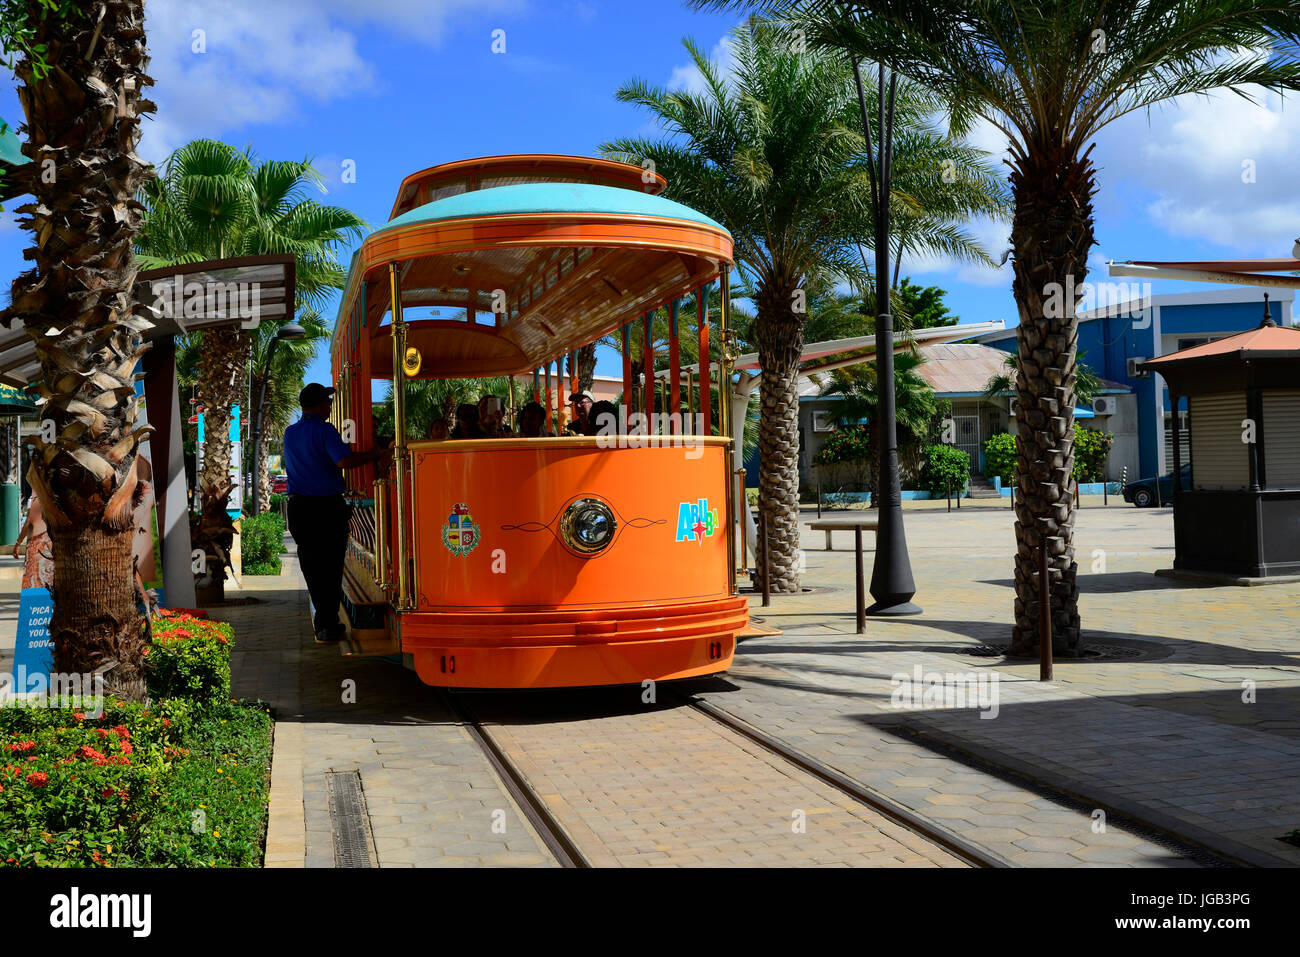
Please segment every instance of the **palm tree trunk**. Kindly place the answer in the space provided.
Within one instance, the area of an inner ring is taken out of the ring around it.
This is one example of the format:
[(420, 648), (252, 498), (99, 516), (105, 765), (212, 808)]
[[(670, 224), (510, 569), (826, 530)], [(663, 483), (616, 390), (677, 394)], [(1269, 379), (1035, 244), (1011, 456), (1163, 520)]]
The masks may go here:
[(270, 437), (264, 426), (263, 431), (259, 438), (255, 461), (258, 477), (259, 500), (256, 504), (258, 515), (270, 510), (270, 494), (269, 457)]
[(1077, 343), (1076, 294), (1085, 280), (1087, 254), (1094, 243), (1091, 199), (1095, 177), (1091, 162), (1046, 145), (1014, 166), (1010, 178), (1017, 198), (1011, 239), (1015, 252), (1013, 289), (1019, 310), (1018, 346), (1019, 370), (1016, 376), (1018, 445), (1016, 487), (1015, 623), (1012, 635), (1011, 654), (1034, 654), (1039, 642), (1039, 548), (1046, 538), (1049, 560), (1052, 643), (1055, 654), (1069, 658), (1080, 654), (1080, 625), (1073, 538), (1074, 504), (1071, 487)]
[(591, 343), (577, 349), (579, 391), (590, 391), (593, 386), (596, 356), (596, 343)]
[[(800, 588), (799, 564), (798, 473), (799, 444), (797, 383), (803, 339), (803, 318), (792, 310), (794, 283), (765, 284), (760, 285), (756, 297), (757, 316), (755, 326), (759, 360), (762, 371), (760, 388), (761, 408), (759, 439), (761, 460), (759, 506), (767, 520), (771, 591), (781, 593), (797, 593)], [(759, 555), (759, 575), (765, 574)]]
[(227, 511), (227, 502), (232, 486), (229, 473), (231, 457), (230, 422), (233, 407), (242, 400), (245, 389), (245, 372), (250, 344), (237, 327), (204, 329), (198, 371), (198, 387), (204, 412), (204, 459), (199, 481), (201, 508), (197, 526), (193, 532), (194, 546), (204, 550), (210, 585), (218, 594), (224, 589), (225, 571), (233, 542), (234, 528)]
[(13, 281), (11, 306), (0, 313), (0, 320), (20, 319), (37, 346), (42, 376), (42, 427), (55, 431), (54, 442), (43, 442), (28, 474), (50, 528), (54, 561), (53, 610), (49, 624), (55, 672), (85, 674), (107, 665), (105, 692), (130, 700), (146, 699), (142, 633), (132, 563), (133, 510), (140, 491), (136, 473), (137, 447), (146, 430), (136, 428), (135, 367), (144, 350), (141, 334), (149, 322), (136, 316), (133, 289), (137, 269), (132, 244), (142, 216), (133, 196), (152, 171), (133, 151), (139, 137), (139, 116), (154, 109), (140, 94), (148, 84), (142, 0), (104, 0), (99, 27), (83, 13), (54, 14), (39, 0), (27, 0), (26, 13), (53, 69), (45, 79), (36, 79), (31, 61), (22, 58), (16, 68), (27, 137), (24, 152), (47, 174), (31, 177), (36, 202), (18, 208), (36, 241), (26, 255), (36, 266)]

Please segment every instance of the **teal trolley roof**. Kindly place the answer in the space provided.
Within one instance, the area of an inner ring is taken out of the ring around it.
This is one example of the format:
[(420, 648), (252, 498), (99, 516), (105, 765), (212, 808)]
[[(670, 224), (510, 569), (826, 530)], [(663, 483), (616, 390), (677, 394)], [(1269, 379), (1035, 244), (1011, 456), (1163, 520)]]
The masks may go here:
[(578, 183), (526, 183), (467, 192), (425, 204), (398, 216), (379, 229), (375, 233), (422, 223), (502, 215), (588, 213), (663, 218), (706, 225), (731, 236), (719, 223), (692, 208), (665, 198), (624, 188)]

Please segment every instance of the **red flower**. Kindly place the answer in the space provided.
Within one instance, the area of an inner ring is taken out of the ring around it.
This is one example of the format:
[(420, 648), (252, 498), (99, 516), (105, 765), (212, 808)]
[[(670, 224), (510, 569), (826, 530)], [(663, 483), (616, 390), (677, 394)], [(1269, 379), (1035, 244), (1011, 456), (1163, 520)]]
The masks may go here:
[(97, 731), (100, 738), (103, 739), (108, 736), (108, 731), (103, 728), (99, 728)]
[(130, 731), (124, 725), (119, 725), (112, 728), (112, 733), (123, 739), (130, 738)]
[(31, 740), (10, 744), (6, 747), (10, 752), (21, 753), (25, 753), (31, 751), (36, 747), (35, 742)]
[(102, 795), (105, 798), (112, 798), (116, 792), (113, 788), (110, 787), (103, 790)]
[(172, 724), (168, 718), (164, 717), (162, 720), (162, 724), (164, 728), (169, 728)]
[(94, 862), (98, 863), (100, 860), (100, 856), (98, 850), (92, 852), (92, 858)]
[(85, 713), (79, 711), (74, 713), (74, 719), (79, 722), (83, 722), (86, 717)]
[(129, 755), (133, 753), (133, 747), (128, 740), (122, 740), (120, 749), (122, 754)]
[(49, 779), (48, 773), (38, 772), (27, 775), (26, 781), (34, 787), (43, 787), (47, 786)]

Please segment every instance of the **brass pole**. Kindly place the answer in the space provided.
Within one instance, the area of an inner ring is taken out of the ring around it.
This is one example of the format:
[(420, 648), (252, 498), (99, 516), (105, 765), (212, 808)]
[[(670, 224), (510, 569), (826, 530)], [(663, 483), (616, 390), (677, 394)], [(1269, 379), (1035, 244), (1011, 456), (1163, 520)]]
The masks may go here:
[(687, 368), (687, 394), (688, 414), (691, 422), (689, 433), (694, 434), (695, 401), (694, 386), (694, 376), (691, 370)]
[(742, 466), (736, 470), (739, 500), (743, 503), (740, 524), (740, 562), (745, 574), (752, 579), (752, 575), (748, 563), (747, 540), (747, 526), (746, 515), (748, 508), (745, 486), (746, 469)]
[(389, 268), (392, 308), (393, 378), (395, 441), (394, 453), (395, 469), (396, 520), (394, 529), (398, 596), (397, 606), (400, 611), (409, 610), (409, 575), (406, 550), (406, 501), (408, 493), (408, 471), (403, 362), (406, 346), (406, 324), (402, 316), (399, 283), (396, 263), (390, 263)]
[(374, 482), (375, 538), (375, 574), (376, 584), (387, 594), (386, 572), (387, 574), (386, 535), (385, 524), (387, 520), (386, 478), (377, 478)]

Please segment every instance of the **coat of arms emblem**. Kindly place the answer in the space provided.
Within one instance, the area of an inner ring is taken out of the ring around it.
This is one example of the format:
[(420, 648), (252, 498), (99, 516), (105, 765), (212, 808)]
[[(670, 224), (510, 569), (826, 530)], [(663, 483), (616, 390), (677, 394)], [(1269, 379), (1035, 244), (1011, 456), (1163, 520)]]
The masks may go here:
[(442, 529), (442, 540), (449, 551), (458, 556), (466, 556), (479, 544), (481, 529), (474, 521), (466, 504), (459, 503), (454, 505), (446, 523)]

